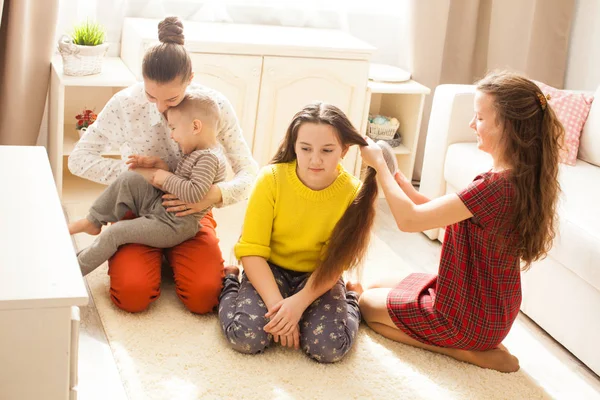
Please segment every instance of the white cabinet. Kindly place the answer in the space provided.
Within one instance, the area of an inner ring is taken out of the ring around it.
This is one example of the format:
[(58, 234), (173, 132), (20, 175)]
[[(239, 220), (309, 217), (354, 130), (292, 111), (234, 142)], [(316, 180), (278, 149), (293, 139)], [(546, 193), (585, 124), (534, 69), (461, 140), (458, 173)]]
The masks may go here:
[(2, 243), (0, 254), (0, 328), (0, 399), (39, 400), (73, 400), (77, 398), (78, 307), (88, 304), (88, 297), (56, 190), (46, 152), (43, 147), (14, 146), (0, 146), (0, 178), (7, 193), (18, 193), (17, 196), (0, 196), (0, 236)]
[[(272, 158), (284, 136), (293, 116), (307, 104), (315, 100), (323, 100), (334, 104), (346, 113), (357, 129), (360, 128), (365, 98), (365, 85), (368, 75), (368, 62), (341, 60), (303, 59), (292, 59), (281, 57), (264, 57), (263, 73), (257, 118), (257, 123), (253, 155), (262, 166)], [(347, 170), (354, 172), (356, 158), (356, 148), (346, 155), (344, 163)]]
[[(303, 106), (313, 101), (322, 101), (334, 104), (346, 113), (357, 129), (361, 128), (364, 111), (368, 78), (369, 60), (374, 48), (344, 32), (336, 30), (213, 23), (184, 22), (185, 44), (191, 56), (196, 81), (221, 92), (229, 99), (235, 109), (246, 139), (260, 165), (265, 165), (272, 158), (293, 117)], [(123, 27), (121, 57), (137, 78), (141, 79), (141, 62), (146, 49), (157, 42), (157, 20), (126, 18)], [(351, 172), (356, 172), (357, 149), (353, 149), (345, 158), (344, 165)]]
[(194, 75), (194, 81), (219, 91), (230, 101), (237, 115), (246, 140), (251, 147), (255, 128), (257, 104), (256, 99), (258, 98), (262, 67), (262, 57), (258, 56), (206, 54), (192, 53), (191, 57)]

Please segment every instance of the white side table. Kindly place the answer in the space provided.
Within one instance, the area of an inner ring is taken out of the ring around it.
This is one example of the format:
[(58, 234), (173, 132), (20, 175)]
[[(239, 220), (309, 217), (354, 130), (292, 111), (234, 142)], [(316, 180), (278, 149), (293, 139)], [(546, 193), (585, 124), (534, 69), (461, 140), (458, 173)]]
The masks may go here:
[(74, 400), (77, 396), (77, 363), (79, 315), (78, 306), (88, 305), (88, 296), (71, 241), (44, 147), (16, 146), (0, 146), (0, 176), (4, 192), (0, 199), (0, 399), (39, 400)]
[[(127, 66), (123, 63), (119, 57), (104, 57), (101, 74), (78, 77), (63, 75), (62, 57), (58, 55), (53, 57), (50, 84), (49, 98), (48, 133), (48, 154), (59, 196), (62, 196), (64, 181), (74, 184), (80, 183), (66, 170), (67, 159), (79, 138), (75, 128), (76, 122), (75, 115), (80, 114), (83, 108), (92, 109), (98, 114), (113, 95), (124, 88), (136, 83), (136, 79)], [(103, 154), (103, 156), (120, 156), (118, 149), (114, 149)]]

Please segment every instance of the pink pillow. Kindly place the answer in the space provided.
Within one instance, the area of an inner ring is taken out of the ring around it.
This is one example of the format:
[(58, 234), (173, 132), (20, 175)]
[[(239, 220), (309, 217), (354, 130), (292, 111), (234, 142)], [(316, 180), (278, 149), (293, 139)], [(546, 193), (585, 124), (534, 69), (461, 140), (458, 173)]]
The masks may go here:
[(594, 96), (592, 96), (560, 90), (540, 82), (534, 81), (546, 96), (550, 105), (554, 111), (558, 119), (562, 124), (565, 130), (564, 147), (561, 157), (561, 162), (570, 165), (575, 165), (577, 158), (581, 132), (588, 116)]

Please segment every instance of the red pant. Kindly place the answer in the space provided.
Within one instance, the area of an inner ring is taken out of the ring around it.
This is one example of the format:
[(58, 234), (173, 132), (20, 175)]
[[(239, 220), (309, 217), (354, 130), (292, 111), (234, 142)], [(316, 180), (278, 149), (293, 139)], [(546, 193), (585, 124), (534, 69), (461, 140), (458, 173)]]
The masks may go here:
[(201, 221), (202, 227), (195, 237), (169, 249), (160, 249), (138, 244), (128, 244), (120, 247), (109, 261), (110, 297), (116, 306), (128, 312), (136, 312), (143, 311), (160, 296), (161, 264), (163, 250), (173, 270), (177, 294), (189, 311), (201, 314), (211, 312), (218, 303), (218, 297), (222, 288), (223, 270), (223, 260), (215, 230), (216, 224), (210, 212)]

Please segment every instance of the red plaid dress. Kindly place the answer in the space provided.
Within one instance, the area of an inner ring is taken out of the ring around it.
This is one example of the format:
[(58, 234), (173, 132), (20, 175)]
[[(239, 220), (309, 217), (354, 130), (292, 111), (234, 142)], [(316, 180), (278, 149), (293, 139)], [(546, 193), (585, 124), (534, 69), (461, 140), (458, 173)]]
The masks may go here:
[(474, 217), (447, 227), (443, 245), (438, 275), (416, 273), (409, 276), (390, 292), (387, 301), (389, 315), (398, 327), (412, 338), (431, 345), (469, 350), (485, 350), (495, 348), (505, 338), (518, 314), (521, 302), (521, 292), (519, 259), (514, 249), (507, 244), (515, 239), (517, 233), (510, 229), (511, 203), (515, 193), (506, 173), (495, 173), (489, 172), (478, 176), (466, 189), (457, 194)]

